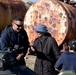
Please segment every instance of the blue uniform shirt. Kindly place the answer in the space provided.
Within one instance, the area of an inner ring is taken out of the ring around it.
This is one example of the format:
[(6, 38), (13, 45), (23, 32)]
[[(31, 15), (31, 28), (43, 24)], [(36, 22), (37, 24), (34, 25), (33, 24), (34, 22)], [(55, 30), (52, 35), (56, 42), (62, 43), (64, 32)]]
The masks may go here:
[(76, 53), (74, 53), (66, 51), (67, 52), (62, 53), (58, 60), (57, 61), (54, 67), (57, 68), (61, 65), (62, 65), (62, 71), (67, 70), (76, 70)]

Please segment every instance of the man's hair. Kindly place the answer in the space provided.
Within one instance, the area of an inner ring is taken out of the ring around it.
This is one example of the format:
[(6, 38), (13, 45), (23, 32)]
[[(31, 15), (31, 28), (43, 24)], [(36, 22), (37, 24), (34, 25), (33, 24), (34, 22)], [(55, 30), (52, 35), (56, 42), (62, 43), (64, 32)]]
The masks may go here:
[(23, 21), (23, 19), (22, 18), (18, 16), (19, 17), (16, 17), (12, 20), (15, 21)]
[(72, 50), (76, 51), (76, 40), (74, 39), (70, 41), (69, 41), (68, 45), (70, 46), (70, 50)]

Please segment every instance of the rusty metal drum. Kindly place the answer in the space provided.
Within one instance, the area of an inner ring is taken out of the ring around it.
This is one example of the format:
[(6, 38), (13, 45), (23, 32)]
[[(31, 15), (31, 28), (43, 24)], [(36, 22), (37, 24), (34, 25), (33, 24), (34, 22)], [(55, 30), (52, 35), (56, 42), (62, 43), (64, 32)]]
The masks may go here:
[(11, 24), (12, 19), (17, 16), (19, 16), (23, 18), (24, 18), (24, 16), (27, 10), (26, 11), (25, 3), (23, 1), (19, 0), (0, 0), (0, 30), (1, 32), (4, 28), (6, 26), (10, 24)]
[(27, 12), (25, 16), (24, 21), (25, 30), (27, 31), (29, 38), (30, 43), (33, 43), (34, 39), (38, 36), (37, 35), (35, 31), (33, 31), (33, 27), (34, 28), (39, 24), (43, 24), (47, 26), (49, 32), (56, 40), (59, 46), (64, 42), (66, 41), (67, 42), (72, 39), (76, 39), (76, 9), (70, 5), (57, 0), (38, 0), (37, 2), (31, 5), (31, 6)]

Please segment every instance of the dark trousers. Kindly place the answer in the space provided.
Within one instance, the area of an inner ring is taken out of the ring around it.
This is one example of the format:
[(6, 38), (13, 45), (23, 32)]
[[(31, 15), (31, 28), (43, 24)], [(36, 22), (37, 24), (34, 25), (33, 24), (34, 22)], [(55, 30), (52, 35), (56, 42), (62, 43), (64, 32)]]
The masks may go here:
[(2, 74), (9, 75), (14, 75), (12, 74), (17, 75), (36, 75), (35, 72), (28, 68), (29, 67), (23, 66), (16, 66), (18, 67), (14, 67), (8, 70), (2, 71), (0, 71), (0, 75)]

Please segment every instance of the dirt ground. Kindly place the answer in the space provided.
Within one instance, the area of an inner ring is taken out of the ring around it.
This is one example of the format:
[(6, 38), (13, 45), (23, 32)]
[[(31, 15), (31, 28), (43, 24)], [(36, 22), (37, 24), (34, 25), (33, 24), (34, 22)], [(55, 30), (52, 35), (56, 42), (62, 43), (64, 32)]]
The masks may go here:
[(30, 55), (26, 55), (25, 59), (24, 57), (26, 64), (26, 66), (32, 70), (34, 70), (34, 66), (36, 58), (36, 56)]

